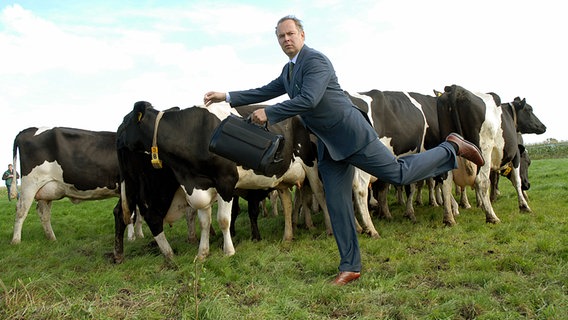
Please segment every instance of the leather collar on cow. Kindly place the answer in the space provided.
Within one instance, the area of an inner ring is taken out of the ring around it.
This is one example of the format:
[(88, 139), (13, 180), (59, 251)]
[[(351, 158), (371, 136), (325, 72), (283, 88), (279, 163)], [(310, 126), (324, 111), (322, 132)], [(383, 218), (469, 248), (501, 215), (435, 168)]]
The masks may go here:
[(154, 129), (152, 145), (151, 150), (151, 162), (154, 168), (157, 169), (161, 169), (162, 167), (162, 162), (159, 158), (158, 153), (157, 140), (157, 136), (159, 123), (164, 113), (163, 111), (159, 111), (156, 117)]
[(517, 120), (517, 111), (515, 105), (513, 103), (509, 102), (508, 104), (511, 109), (513, 115), (513, 119), (515, 127), (516, 128), (518, 127)]

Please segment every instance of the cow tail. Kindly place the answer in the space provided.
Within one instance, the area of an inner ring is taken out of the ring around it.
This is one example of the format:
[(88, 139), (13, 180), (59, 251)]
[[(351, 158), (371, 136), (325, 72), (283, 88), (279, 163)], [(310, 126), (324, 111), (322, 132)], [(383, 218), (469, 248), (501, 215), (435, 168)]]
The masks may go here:
[(461, 124), (459, 110), (457, 92), (455, 86), (452, 86), (450, 101), (451, 101), (450, 106), (451, 106), (450, 111), (453, 122), (454, 123), (455, 131), (462, 136), (464, 135), (463, 130)]
[(123, 217), (122, 217), (125, 224), (127, 225), (132, 223), (132, 212), (129, 206), (128, 199), (126, 195), (126, 188), (124, 180), (120, 185), (121, 190), (121, 194), (120, 198), (122, 210)]
[(12, 163), (13, 169), (15, 174), (12, 181), (13, 182), (11, 187), (8, 191), (10, 195), (11, 196), (9, 197), (14, 199), (19, 198), (18, 185), (18, 181), (20, 177), (17, 168), (17, 161), (18, 161), (17, 157), (19, 146), (19, 133), (14, 140), (13, 147), (13, 158)]

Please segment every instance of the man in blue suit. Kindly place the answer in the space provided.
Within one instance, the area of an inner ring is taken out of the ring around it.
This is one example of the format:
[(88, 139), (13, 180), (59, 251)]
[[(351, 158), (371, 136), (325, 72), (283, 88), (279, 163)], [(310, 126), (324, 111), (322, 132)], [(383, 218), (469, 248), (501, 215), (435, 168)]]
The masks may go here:
[(353, 105), (340, 86), (331, 62), (326, 56), (304, 44), (305, 35), (301, 21), (293, 16), (285, 16), (278, 21), (276, 28), (276, 35), (281, 48), (290, 60), (283, 68), (280, 76), (263, 87), (243, 91), (221, 92), (207, 92), (204, 97), (204, 104), (226, 101), (233, 107), (263, 102), (288, 93), (290, 99), (255, 111), (252, 115), (252, 122), (262, 124), (268, 121), (273, 124), (298, 114), (308, 129), (318, 137), (318, 169), (322, 177), (326, 200), (334, 234), (340, 255), (339, 273), (332, 283), (338, 285), (344, 285), (360, 277), (361, 266), (361, 258), (354, 218), (354, 210), (352, 200), (352, 184), (355, 166), (386, 182), (397, 185), (405, 185), (420, 180), (439, 175), (457, 167), (456, 155), (459, 155), (481, 166), (484, 162), (479, 149), (456, 134), (450, 134), (446, 140), (437, 147), (418, 154), (397, 158), (379, 140), (376, 132), (362, 112)]

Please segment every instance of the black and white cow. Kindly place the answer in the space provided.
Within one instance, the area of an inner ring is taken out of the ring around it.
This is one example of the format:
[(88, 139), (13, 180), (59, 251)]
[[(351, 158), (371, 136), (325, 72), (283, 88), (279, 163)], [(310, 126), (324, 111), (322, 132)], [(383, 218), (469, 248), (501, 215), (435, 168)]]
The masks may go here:
[[(115, 207), (115, 261), (120, 262), (123, 257), (122, 239), (124, 231), (123, 224), (129, 222), (132, 205), (137, 204), (165, 258), (173, 259), (173, 252), (163, 232), (163, 224), (177, 220), (186, 212), (188, 206), (197, 211), (201, 227), (201, 238), (198, 255), (201, 260), (209, 254), (209, 233), (211, 222), (212, 204), (217, 201), (217, 219), (223, 235), (223, 250), (226, 255), (233, 255), (235, 251), (229, 231), (232, 199), (234, 190), (239, 177), (236, 166), (233, 162), (209, 152), (208, 147), (211, 134), (221, 121), (206, 108), (194, 107), (181, 110), (173, 109), (163, 112), (154, 109), (150, 103), (140, 100), (125, 117), (117, 132), (116, 146), (118, 150), (120, 166), (124, 177), (124, 185), (121, 189), (123, 222), (121, 222), (119, 209)], [(146, 162), (154, 160), (161, 161), (162, 169), (152, 167)], [(151, 149), (153, 154), (149, 156)]]
[[(437, 124), (436, 105), (436, 97), (410, 92), (401, 92), (372, 90), (367, 92), (347, 93), (353, 103), (366, 113), (378, 134), (379, 138), (391, 151), (396, 156), (418, 153), (436, 146), (440, 143), (440, 138)], [(388, 185), (378, 179), (373, 185), (379, 207), (379, 215), (391, 218), (387, 200)], [(415, 189), (413, 184), (407, 198), (405, 215), (414, 221), (415, 217), (412, 201)], [(366, 180), (362, 180), (359, 190), (366, 188)]]
[[(153, 167), (150, 154), (134, 152), (126, 148), (120, 139), (117, 143), (117, 151), (121, 177), (121, 202), (114, 208), (115, 225), (114, 263), (121, 263), (124, 258), (124, 249), (123, 240), (127, 217), (133, 208), (137, 207), (150, 229), (161, 251), (168, 260), (172, 260), (174, 255), (172, 250), (163, 233), (163, 224), (172, 224), (183, 216), (194, 216), (195, 212), (185, 200), (184, 194), (171, 168), (167, 166), (157, 169)], [(207, 240), (200, 242), (200, 252), (208, 252), (208, 233), (210, 229), (203, 229), (202, 236)], [(190, 237), (195, 228), (195, 221), (187, 218)], [(119, 127), (118, 135), (122, 132)]]
[[(515, 163), (514, 174), (511, 180), (518, 191), (519, 209), (524, 210), (530, 210), (521, 190), (518, 166), (520, 159), (516, 133), (542, 133), (547, 129), (534, 114), (531, 106), (524, 100), (517, 98), (511, 103), (501, 105), (500, 98), (495, 94), (473, 93), (457, 85), (446, 86), (443, 94), (438, 97), (438, 115), (441, 137), (452, 132), (458, 132), (466, 139), (477, 145), (480, 149), (485, 160), (485, 165), (479, 168), (475, 180), (476, 197), (479, 201), (479, 205), (485, 213), (487, 222), (496, 223), (500, 221), (492, 207), (489, 196), (490, 180), (489, 176), (492, 170), (499, 170), (511, 162)], [(444, 223), (454, 225), (455, 221), (450, 213), (449, 203), (445, 203)], [(444, 181), (443, 193), (447, 195), (451, 192), (451, 186)]]
[(12, 244), (20, 244), (23, 224), (34, 201), (37, 200), (37, 209), (46, 237), (50, 240), (56, 240), (51, 224), (51, 204), (53, 200), (57, 200), (67, 197), (74, 203), (86, 200), (95, 200), (119, 196), (119, 171), (115, 145), (116, 136), (115, 132), (97, 131), (89, 131), (80, 129), (60, 127), (50, 128), (41, 128), (31, 127), (19, 132), (14, 141), (13, 155), (15, 164), (18, 150), (20, 156), (21, 190), (18, 202), (13, 233)]

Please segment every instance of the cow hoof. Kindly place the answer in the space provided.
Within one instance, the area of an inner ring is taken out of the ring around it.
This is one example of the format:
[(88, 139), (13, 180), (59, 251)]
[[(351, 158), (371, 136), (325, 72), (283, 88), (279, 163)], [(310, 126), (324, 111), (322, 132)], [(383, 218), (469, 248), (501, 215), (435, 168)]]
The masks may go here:
[(416, 223), (417, 221), (415, 215), (412, 213), (408, 213), (404, 215), (407, 219), (408, 218), (412, 223)]
[(163, 266), (169, 270), (179, 270), (180, 266), (174, 259), (166, 259), (165, 262), (165, 266)]
[(124, 255), (110, 254), (109, 254), (111, 262), (114, 264), (121, 264), (124, 260)]
[(13, 239), (11, 242), (12, 245), (17, 245), (21, 243), (21, 240), (19, 239)]
[(532, 210), (528, 207), (519, 207), (520, 212), (523, 213), (532, 213)]
[(379, 234), (377, 233), (371, 233), (369, 234), (372, 239), (379, 239), (381, 238)]
[(450, 227), (452, 227), (456, 225), (456, 222), (453, 220), (444, 220), (443, 222), (445, 226)]
[(198, 244), (198, 239), (195, 237), (188, 237), (188, 243), (194, 244)]
[(486, 223), (489, 223), (496, 224), (501, 222), (499, 218), (495, 217), (496, 218), (488, 218), (486, 219)]

